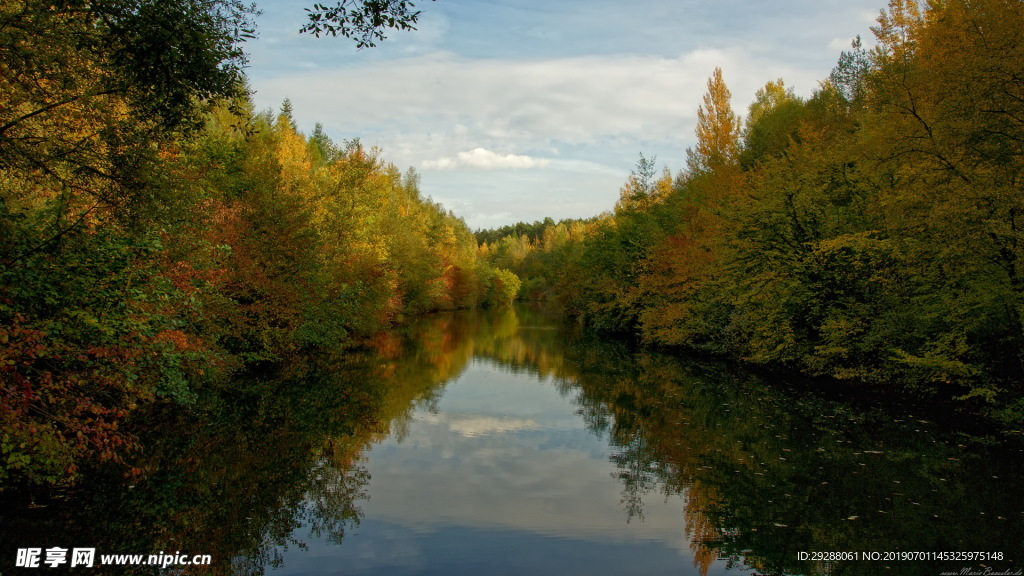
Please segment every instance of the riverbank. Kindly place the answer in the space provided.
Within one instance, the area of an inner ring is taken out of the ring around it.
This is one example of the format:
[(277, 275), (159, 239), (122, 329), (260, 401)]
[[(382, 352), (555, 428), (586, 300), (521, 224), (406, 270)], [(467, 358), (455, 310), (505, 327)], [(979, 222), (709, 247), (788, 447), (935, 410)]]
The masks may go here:
[[(427, 316), (377, 338), (373, 348), (344, 358), (326, 356), (286, 366), (209, 394), (195, 412), (152, 414), (138, 476), (126, 478), (114, 465), (91, 469), (74, 491), (4, 512), (2, 563), (12, 562), (17, 547), (87, 545), (109, 553), (155, 553), (170, 550), (211, 555), (215, 564), (199, 574), (314, 574), (344, 567), (357, 575), (430, 571), (493, 573), (521, 569), (553, 574), (569, 572), (723, 574), (729, 564), (762, 572), (824, 575), (835, 565), (799, 558), (797, 551), (983, 551), (1003, 554), (988, 566), (1015, 568), (1024, 558), (1024, 501), (1016, 485), (1024, 463), (1020, 444), (950, 428), (915, 411), (870, 408), (781, 386), (730, 364), (668, 355), (581, 332), (527, 306), (486, 311), (463, 311)], [(845, 573), (868, 575), (887, 568), (905, 574), (931, 574), (963, 563), (926, 560), (898, 563), (860, 560), (843, 563)]]

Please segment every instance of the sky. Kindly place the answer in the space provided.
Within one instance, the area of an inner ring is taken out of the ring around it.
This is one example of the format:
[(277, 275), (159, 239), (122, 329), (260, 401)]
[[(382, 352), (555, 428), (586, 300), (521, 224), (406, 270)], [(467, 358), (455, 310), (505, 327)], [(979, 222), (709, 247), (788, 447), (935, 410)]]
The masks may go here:
[(675, 173), (685, 166), (686, 149), (693, 146), (697, 110), (713, 69), (719, 66), (732, 93), (734, 110), (742, 117), (759, 87), (780, 77), (801, 96), (809, 96), (858, 34), (871, 46), (871, 28), (884, 4), (881, 0), (704, 0), (443, 0), (415, 2), (422, 13), (416, 31), (394, 32), (375, 48), (357, 50), (352, 40), (299, 34), (309, 3), (292, 0), (261, 0), (257, 39), (247, 44), (250, 60), (247, 72), (258, 110), (278, 109), (285, 98), (292, 100), (296, 122), (307, 135), (318, 121), (336, 143), (358, 137), (364, 145), (380, 147), (382, 159), (421, 173), (421, 191), (464, 219), (472, 229), (491, 228), (522, 221), (589, 217), (611, 210), (640, 153)]

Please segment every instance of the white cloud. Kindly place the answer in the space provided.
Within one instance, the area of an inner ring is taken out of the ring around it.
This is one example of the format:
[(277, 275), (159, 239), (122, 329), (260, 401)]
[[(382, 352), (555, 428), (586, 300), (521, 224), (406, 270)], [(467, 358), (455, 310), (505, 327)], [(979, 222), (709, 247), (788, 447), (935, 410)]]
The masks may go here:
[[(422, 183), (424, 191), (438, 197), (472, 202), (473, 210), (462, 213), (480, 225), (496, 224), (502, 214), (510, 221), (535, 218), (535, 212), (553, 216), (589, 216), (610, 208), (627, 173), (641, 152), (676, 170), (684, 165), (686, 147), (693, 146), (696, 111), (714, 66), (722, 66), (736, 112), (743, 115), (757, 89), (780, 76), (802, 96), (808, 96), (829, 73), (840, 50), (848, 49), (851, 35), (860, 33), (867, 48), (871, 35), (865, 28), (877, 14), (877, 0), (824, 0), (758, 5), (735, 0), (724, 2), (642, 0), (626, 4), (612, 0), (570, 0), (554, 3), (531, 0), (483, 3), (455, 0), (426, 9), (418, 32), (396, 34), (377, 49), (355, 52), (349, 43), (317, 40), (293, 33), (302, 18), (286, 0), (265, 0), (268, 15), (261, 21), (261, 41), (254, 43), (250, 76), (258, 109), (277, 108), (286, 96), (293, 101), (297, 123), (307, 132), (319, 121), (335, 140), (360, 137), (365, 144), (380, 146), (386, 159), (401, 167), (416, 166), (431, 171)], [(318, 69), (304, 69), (303, 63), (316, 62)], [(493, 169), (509, 170), (495, 179)]]
[(594, 145), (605, 139), (691, 140), (696, 111), (714, 66), (721, 66), (742, 113), (751, 95), (767, 81), (783, 76), (789, 85), (808, 91), (817, 85), (817, 76), (789, 65), (769, 62), (741, 50), (697, 49), (675, 57), (624, 55), (577, 56), (545, 59), (472, 59), (443, 52), (308, 72), (298, 70), (259, 82), (258, 100), (276, 103), (290, 96), (301, 125), (321, 120), (328, 129), (355, 135), (430, 135), (443, 149), (421, 150), (418, 165), (426, 152), (448, 157), (475, 147), (494, 150), (513, 148), (525, 151), (546, 150), (563, 145)]
[(499, 169), (513, 169), (545, 167), (550, 164), (549, 160), (541, 158), (535, 158), (523, 155), (509, 154), (502, 155), (486, 149), (478, 147), (472, 150), (460, 152), (454, 157), (445, 157), (435, 160), (426, 160), (422, 162), (423, 168), (445, 170), (465, 167), (488, 170)]
[(814, 89), (819, 78), (799, 68), (771, 62), (737, 48), (692, 50), (674, 57), (631, 55), (589, 55), (541, 59), (471, 58), (440, 52), (376, 62), (354, 63), (316, 72), (294, 69), (288, 74), (261, 81), (257, 101), (272, 103), (291, 97), (299, 124), (308, 130), (318, 120), (335, 139), (361, 137), (365, 143), (383, 147), (385, 157), (401, 166), (413, 165), (436, 170), (546, 167), (543, 157), (560, 150), (549, 162), (582, 161), (629, 170), (638, 153), (655, 154), (675, 168), (681, 167), (685, 148), (692, 145), (697, 109), (714, 66), (721, 66), (734, 97), (734, 108), (742, 114), (755, 91), (767, 81), (782, 77), (799, 92)]
[[(483, 229), (500, 226), (516, 217), (511, 211), (504, 211), (500, 212), (488, 214), (480, 212), (468, 212), (463, 218), (472, 229)], [(441, 203), (446, 206), (448, 205), (442, 200)]]
[[(872, 25), (876, 24), (878, 19), (880, 15), (881, 9), (873, 9), (875, 10), (863, 10), (859, 12), (860, 19), (864, 22)], [(882, 3), (878, 3), (880, 7)]]
[(829, 50), (840, 51), (849, 50), (854, 39), (853, 37), (847, 37), (845, 38), (839, 37), (832, 39), (828, 45)]
[[(485, 529), (512, 529), (544, 534), (596, 538), (612, 542), (654, 540), (685, 552), (689, 542), (680, 536), (684, 528), (680, 515), (684, 505), (683, 495), (652, 495), (645, 500), (645, 521), (628, 526), (621, 502), (622, 484), (613, 473), (617, 468), (607, 459), (612, 451), (606, 441), (589, 432), (576, 414), (571, 395), (563, 395), (549, 383), (506, 372), (498, 364), (478, 357), (458, 379), (448, 385), (435, 413), (419, 410), (409, 428), (409, 434), (400, 442), (392, 438), (375, 447), (366, 458), (373, 481), (370, 486), (371, 497), (362, 507), (368, 518), (392, 522), (417, 530), (434, 530), (439, 524)], [(529, 494), (530, 498), (509, 498), (517, 494)]]
[[(752, 55), (741, 48), (719, 49), (695, 49), (672, 57), (636, 55), (592, 55), (526, 59), (500, 58), (466, 58), (445, 51), (375, 62), (352, 63), (314, 72), (295, 69), (288, 74), (259, 82), (258, 101), (278, 102), (290, 96), (298, 123), (307, 130), (318, 120), (336, 140), (360, 137), (364, 144), (381, 147), (385, 158), (400, 167), (415, 166), (430, 172), (422, 181), (423, 192), (434, 197), (473, 202), (474, 210), (457, 210), (471, 227), (484, 227), (519, 220), (592, 216), (610, 209), (639, 153), (658, 157), (658, 163), (678, 170), (684, 165), (685, 149), (693, 144), (697, 109), (714, 66), (721, 66), (734, 97), (733, 107), (742, 115), (753, 94), (767, 81), (782, 77), (799, 91), (815, 88), (818, 78), (804, 70)], [(493, 170), (507, 170), (500, 179), (493, 178)]]
[(447, 429), (460, 436), (471, 438), (514, 433), (525, 430), (539, 430), (542, 426), (537, 421), (527, 418), (520, 418), (484, 416), (455, 415), (448, 417), (442, 417), (432, 414), (426, 414), (419, 419), (432, 424), (447, 425)]

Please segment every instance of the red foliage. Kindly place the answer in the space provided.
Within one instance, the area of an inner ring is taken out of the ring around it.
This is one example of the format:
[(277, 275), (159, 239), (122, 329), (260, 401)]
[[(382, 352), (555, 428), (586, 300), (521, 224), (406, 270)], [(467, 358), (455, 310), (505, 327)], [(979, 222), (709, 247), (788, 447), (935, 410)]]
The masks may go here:
[(5, 450), (8, 460), (6, 473), (19, 467), (18, 460), (50, 462), (42, 467), (34, 463), (36, 473), (56, 478), (63, 474), (72, 475), (77, 468), (74, 461), (87, 454), (97, 460), (121, 462), (126, 452), (136, 446), (135, 439), (121, 430), (120, 425), (146, 393), (125, 379), (125, 367), (135, 364), (142, 354), (141, 341), (125, 341), (123, 345), (78, 347), (67, 341), (54, 338), (47, 331), (34, 326), (24, 315), (16, 314), (9, 325), (0, 328), (0, 373), (4, 384), (0, 391), (0, 423), (9, 442)]

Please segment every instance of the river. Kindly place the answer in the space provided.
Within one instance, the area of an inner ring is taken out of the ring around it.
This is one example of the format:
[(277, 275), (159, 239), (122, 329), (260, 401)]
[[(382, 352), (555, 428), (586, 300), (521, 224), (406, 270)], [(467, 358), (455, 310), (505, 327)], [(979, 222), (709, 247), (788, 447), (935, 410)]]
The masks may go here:
[[(375, 339), (370, 350), (301, 362), (205, 392), (191, 413), (151, 413), (136, 476), (111, 467), (97, 469), (72, 493), (6, 512), (0, 527), (0, 573), (6, 574), (18, 548), (95, 547), (98, 554), (210, 554), (212, 565), (183, 567), (183, 573), (295, 575), (684, 574), (868, 574), (1017, 573), (1024, 565), (1024, 499), (1021, 443), (941, 420), (910, 405), (899, 407), (809, 392), (805, 383), (768, 382), (734, 365), (675, 357), (589, 336), (536, 309), (521, 308), (434, 315)], [(110, 566), (69, 569), (74, 573), (154, 573), (151, 567)]]

